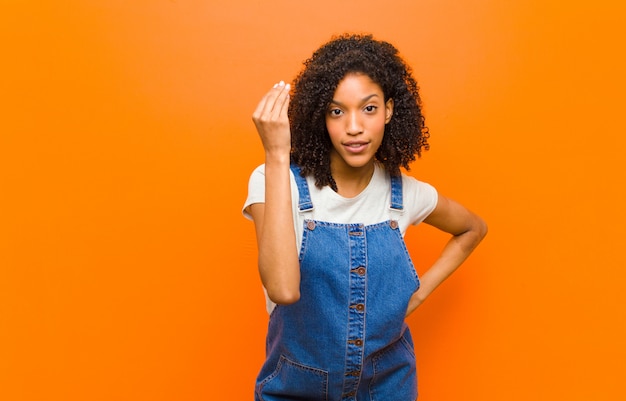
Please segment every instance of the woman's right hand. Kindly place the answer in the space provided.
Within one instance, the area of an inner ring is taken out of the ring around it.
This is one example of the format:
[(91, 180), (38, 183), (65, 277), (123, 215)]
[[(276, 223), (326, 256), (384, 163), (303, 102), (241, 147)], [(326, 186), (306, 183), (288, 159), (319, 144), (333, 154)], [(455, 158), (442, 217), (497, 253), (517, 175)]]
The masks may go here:
[(290, 85), (281, 81), (272, 88), (261, 100), (253, 114), (252, 118), (263, 144), (266, 154), (289, 155), (291, 148), (291, 137), (288, 116), (289, 95)]
[(253, 120), (265, 150), (265, 201), (250, 205), (249, 211), (255, 223), (259, 253), (258, 265), (262, 283), (270, 299), (277, 304), (292, 304), (300, 298), (300, 270), (292, 210), (290, 171), (289, 166), (290, 162), (291, 138), (288, 116), (289, 94), (290, 86), (281, 81), (270, 90), (259, 103), (253, 115)]

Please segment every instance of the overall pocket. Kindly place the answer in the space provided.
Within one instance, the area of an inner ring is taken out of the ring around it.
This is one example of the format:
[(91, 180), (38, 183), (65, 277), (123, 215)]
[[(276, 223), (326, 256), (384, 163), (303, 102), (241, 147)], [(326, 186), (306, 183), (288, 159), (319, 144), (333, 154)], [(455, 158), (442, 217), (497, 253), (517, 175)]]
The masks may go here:
[(374, 372), (370, 388), (371, 401), (412, 401), (417, 399), (417, 379), (416, 364), (412, 340), (408, 328), (401, 338), (372, 357)]
[(281, 355), (280, 359), (274, 372), (259, 384), (258, 389), (260, 399), (264, 401), (284, 401), (296, 399), (304, 401), (327, 401), (328, 373), (329, 372), (297, 363)]

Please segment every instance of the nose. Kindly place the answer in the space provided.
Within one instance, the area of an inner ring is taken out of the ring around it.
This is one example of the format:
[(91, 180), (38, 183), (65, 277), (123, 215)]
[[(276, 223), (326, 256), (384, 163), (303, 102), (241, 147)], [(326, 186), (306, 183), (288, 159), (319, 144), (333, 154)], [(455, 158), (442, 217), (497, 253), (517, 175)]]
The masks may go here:
[(358, 114), (359, 113), (350, 113), (347, 120), (347, 125), (346, 130), (347, 134), (352, 135), (357, 135), (363, 132), (363, 126), (360, 118)]

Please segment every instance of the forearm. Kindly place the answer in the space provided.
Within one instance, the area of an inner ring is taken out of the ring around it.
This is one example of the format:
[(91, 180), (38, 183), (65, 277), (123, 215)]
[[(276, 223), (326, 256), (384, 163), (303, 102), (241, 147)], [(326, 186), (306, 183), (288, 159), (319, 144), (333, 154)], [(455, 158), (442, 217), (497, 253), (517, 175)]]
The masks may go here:
[(265, 173), (265, 201), (263, 222), (258, 240), (259, 246), (259, 269), (262, 281), (270, 298), (277, 303), (293, 303), (299, 298), (300, 275), (292, 210), (289, 165), (289, 154), (272, 154), (268, 152), (266, 156)]
[(410, 300), (407, 311), (407, 315), (413, 312), (417, 307), (423, 303), (426, 298), (456, 270), (465, 261), (486, 235), (487, 229), (486, 225), (483, 220), (474, 215), (472, 218), (472, 224), (468, 230), (460, 234), (453, 235), (447, 243), (436, 261), (420, 278), (420, 288), (414, 294)]

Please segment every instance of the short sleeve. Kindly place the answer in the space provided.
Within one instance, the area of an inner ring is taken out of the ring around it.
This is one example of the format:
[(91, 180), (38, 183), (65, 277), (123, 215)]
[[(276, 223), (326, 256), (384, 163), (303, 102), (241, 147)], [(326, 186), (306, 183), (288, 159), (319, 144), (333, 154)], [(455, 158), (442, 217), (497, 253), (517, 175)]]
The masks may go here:
[(248, 195), (246, 200), (242, 209), (242, 213), (247, 219), (252, 220), (251, 215), (247, 211), (248, 206), (257, 203), (265, 203), (265, 166), (264, 164), (257, 167), (251, 174), (248, 184)]
[(435, 188), (429, 184), (418, 180), (413, 177), (407, 175), (403, 175), (403, 182), (405, 198), (405, 206), (409, 214), (410, 224), (415, 225), (420, 223), (429, 216), (436, 206), (438, 201), (438, 194)]

